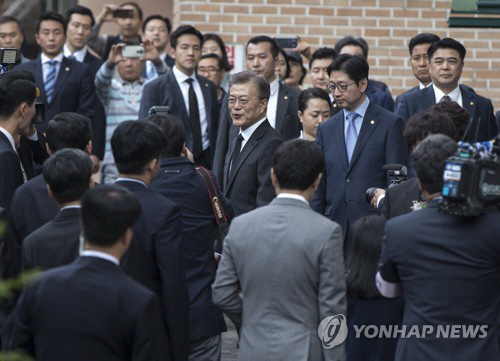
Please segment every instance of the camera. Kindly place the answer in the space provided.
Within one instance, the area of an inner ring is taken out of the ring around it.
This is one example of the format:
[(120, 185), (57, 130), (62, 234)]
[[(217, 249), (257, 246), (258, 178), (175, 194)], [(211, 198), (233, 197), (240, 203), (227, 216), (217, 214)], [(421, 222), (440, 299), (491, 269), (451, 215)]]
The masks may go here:
[[(383, 170), (386, 171), (389, 177), (393, 177), (390, 182), (389, 187), (391, 187), (404, 181), (408, 178), (407, 175), (407, 167), (401, 164), (387, 164), (382, 167)], [(365, 196), (366, 196), (366, 201), (370, 204), (375, 194), (378, 187), (371, 187), (367, 189)]]
[(439, 210), (444, 213), (466, 217), (476, 217), (489, 211), (497, 211), (500, 204), (500, 153), (499, 140), (498, 138), (493, 141), (486, 142), (472, 143), (459, 142), (457, 153), (446, 160), (443, 176), (442, 200), (439, 206)]
[(18, 50), (14, 48), (0, 48), (0, 74), (6, 72), (11, 67), (16, 64), (19, 54)]

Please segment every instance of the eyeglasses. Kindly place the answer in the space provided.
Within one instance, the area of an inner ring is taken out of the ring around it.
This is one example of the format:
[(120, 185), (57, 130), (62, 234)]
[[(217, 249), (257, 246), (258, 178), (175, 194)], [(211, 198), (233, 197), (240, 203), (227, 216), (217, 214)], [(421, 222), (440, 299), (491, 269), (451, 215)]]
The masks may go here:
[(252, 99), (244, 97), (238, 98), (229, 97), (228, 104), (231, 106), (235, 106), (238, 101), (241, 106), (246, 106), (251, 101), (249, 100), (255, 99), (260, 100), (260, 98), (252, 98)]
[(355, 82), (350, 82), (352, 83), (343, 83), (339, 84), (331, 83), (327, 84), (328, 89), (329, 88), (332, 93), (334, 93), (337, 88), (341, 93), (342, 93), (346, 91), (350, 85), (355, 84)]
[(220, 71), (220, 69), (211, 66), (206, 68), (204, 67), (198, 67), (198, 72), (203, 73), (209, 73), (214, 74)]

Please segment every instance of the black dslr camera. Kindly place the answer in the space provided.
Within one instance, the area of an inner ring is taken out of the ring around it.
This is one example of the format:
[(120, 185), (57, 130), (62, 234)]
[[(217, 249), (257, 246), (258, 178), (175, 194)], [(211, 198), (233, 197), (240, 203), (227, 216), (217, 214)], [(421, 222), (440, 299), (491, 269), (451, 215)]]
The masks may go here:
[[(387, 164), (382, 167), (383, 170), (386, 171), (388, 176), (392, 178), (389, 187), (396, 185), (406, 180), (407, 180), (407, 167), (401, 164)], [(377, 189), (376, 187), (368, 188), (365, 194), (367, 203), (370, 203), (375, 195)]]
[(476, 217), (488, 211), (497, 211), (500, 204), (500, 162), (499, 155), (500, 153), (499, 140), (498, 138), (493, 141), (476, 143), (471, 144), (463, 142), (458, 142), (458, 149), (456, 154), (446, 160), (443, 177), (442, 200), (439, 207), (440, 212), (455, 215), (467, 217)]

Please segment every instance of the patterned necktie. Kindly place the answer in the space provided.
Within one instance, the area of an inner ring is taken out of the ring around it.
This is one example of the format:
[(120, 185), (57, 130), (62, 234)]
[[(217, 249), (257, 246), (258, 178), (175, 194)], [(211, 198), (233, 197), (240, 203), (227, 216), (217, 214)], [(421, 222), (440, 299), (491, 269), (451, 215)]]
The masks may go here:
[(357, 131), (355, 123), (355, 119), (360, 115), (354, 112), (349, 112), (346, 117), (348, 122), (348, 126), (346, 134), (346, 147), (348, 159), (349, 164), (351, 160), (351, 159), (356, 143), (358, 135), (358, 131)]
[(46, 95), (47, 103), (51, 103), (56, 81), (56, 67), (57, 61), (53, 60), (52, 60), (48, 62), (49, 66), (48, 72), (47, 75), (44, 86)]
[(445, 95), (441, 98), (440, 102), (451, 102), (452, 100), (450, 96), (446, 95)]
[(234, 145), (233, 153), (232, 154), (230, 167), (230, 171), (232, 171), (236, 165), (236, 163), (240, 154), (242, 142), (244, 139), (241, 133), (240, 133), (235, 140)]
[(158, 75), (157, 74), (156, 68), (152, 62), (149, 62), (148, 64), (147, 79), (149, 80), (154, 78)]
[(188, 78), (186, 81), (189, 85), (188, 97), (189, 103), (189, 112), (190, 124), (193, 137), (193, 147), (192, 152), (195, 158), (199, 157), (203, 150), (202, 151), (201, 131), (200, 118), (197, 98), (194, 90), (192, 78)]

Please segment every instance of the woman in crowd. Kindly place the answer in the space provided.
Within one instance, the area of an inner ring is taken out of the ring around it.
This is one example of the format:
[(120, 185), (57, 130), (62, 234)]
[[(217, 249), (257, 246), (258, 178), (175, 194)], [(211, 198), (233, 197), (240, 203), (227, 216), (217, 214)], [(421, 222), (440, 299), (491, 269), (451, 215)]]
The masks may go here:
[(290, 66), (286, 52), (281, 48), (279, 48), (278, 61), (277, 59), (276, 66), (276, 72), (279, 79), (283, 84), (285, 80), (290, 74)]
[[(380, 257), (385, 221), (385, 217), (374, 215), (360, 218), (353, 225), (349, 232), (345, 255), (346, 279), (348, 306), (347, 320), (349, 331), (346, 343), (347, 351), (347, 361), (389, 361), (394, 360), (397, 338), (378, 337), (368, 338), (364, 333), (359, 331), (362, 325), (375, 325), (379, 331), (381, 326), (390, 326), (394, 327), (401, 324), (403, 308), (403, 298), (388, 299), (381, 296), (375, 285), (375, 278), (377, 270), (377, 263)], [(353, 328), (356, 324), (358, 332)]]
[(302, 91), (298, 99), (298, 115), (304, 129), (301, 132), (300, 139), (315, 141), (316, 133), (316, 128), (323, 122), (330, 118), (330, 114), (331, 102), (328, 94), (326, 91), (319, 88), (309, 88)]

